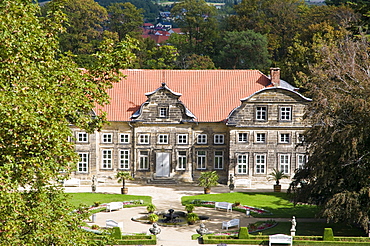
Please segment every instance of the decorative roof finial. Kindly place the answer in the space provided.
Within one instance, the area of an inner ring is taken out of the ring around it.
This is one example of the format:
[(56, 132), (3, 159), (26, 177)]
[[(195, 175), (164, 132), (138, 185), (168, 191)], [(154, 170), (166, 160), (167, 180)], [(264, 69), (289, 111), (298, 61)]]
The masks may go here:
[(166, 85), (166, 83), (164, 82), (162, 82), (162, 87), (165, 87)]

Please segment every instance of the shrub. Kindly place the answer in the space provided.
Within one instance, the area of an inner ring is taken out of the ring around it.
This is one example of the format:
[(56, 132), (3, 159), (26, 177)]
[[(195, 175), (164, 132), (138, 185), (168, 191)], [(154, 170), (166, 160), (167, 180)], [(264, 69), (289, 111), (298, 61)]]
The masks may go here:
[(120, 239), (122, 238), (122, 234), (120, 228), (118, 227), (114, 227), (112, 228), (113, 232), (111, 234), (112, 237), (116, 239)]
[(157, 214), (151, 213), (152, 214), (148, 215), (148, 220), (152, 223), (157, 222), (159, 218)]
[(238, 235), (239, 240), (240, 239), (248, 239), (250, 238), (249, 234), (248, 229), (247, 227), (240, 227)]
[(187, 204), (185, 205), (185, 209), (188, 213), (192, 213), (194, 209), (195, 206), (192, 204)]
[(333, 233), (332, 228), (324, 228), (323, 242), (324, 241), (334, 241), (334, 237)]
[(92, 229), (96, 230), (100, 228), (99, 225), (94, 224), (91, 226), (91, 230)]
[(198, 220), (199, 220), (199, 218), (197, 214), (193, 213), (188, 213), (187, 216), (188, 223), (193, 224)]
[(156, 206), (153, 204), (151, 203), (147, 205), (147, 210), (149, 213), (153, 213), (156, 209)]
[(93, 207), (99, 207), (100, 204), (102, 204), (98, 201), (95, 201), (93, 205)]

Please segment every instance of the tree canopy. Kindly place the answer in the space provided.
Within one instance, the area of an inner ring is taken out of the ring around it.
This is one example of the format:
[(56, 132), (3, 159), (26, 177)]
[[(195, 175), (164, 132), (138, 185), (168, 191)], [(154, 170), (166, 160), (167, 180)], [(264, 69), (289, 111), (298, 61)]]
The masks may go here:
[(346, 36), (335, 41), (322, 39), (316, 49), (320, 57), (316, 63), (310, 65), (310, 75), (306, 77), (306, 85), (313, 100), (309, 107), (306, 115), (308, 123), (313, 125), (306, 133), (304, 138), (308, 148), (308, 159), (303, 168), (297, 171), (290, 189), (294, 192), (296, 201), (309, 202), (323, 206), (322, 215), (335, 222), (339, 221), (358, 224), (367, 230), (368, 226), (370, 206), (370, 185), (369, 181), (370, 171), (370, 97), (370, 45), (364, 36), (358, 39)]
[(89, 132), (100, 128), (104, 122), (104, 114), (92, 115), (93, 109), (96, 105), (105, 105), (108, 101), (108, 96), (105, 92), (117, 78), (117, 68), (125, 65), (121, 57), (130, 58), (130, 52), (124, 52), (124, 47), (117, 47), (107, 40), (96, 55), (99, 65), (88, 71), (81, 70), (69, 55), (59, 52), (58, 33), (64, 29), (61, 23), (66, 21), (60, 7), (56, 5), (49, 9), (46, 17), (41, 17), (39, 6), (31, 0), (6, 0), (0, 2), (0, 52), (0, 136), (0, 240), (3, 245), (89, 245), (89, 240), (79, 227), (85, 214), (73, 213), (60, 186), (59, 181), (67, 178), (78, 159), (73, 147), (70, 123)]

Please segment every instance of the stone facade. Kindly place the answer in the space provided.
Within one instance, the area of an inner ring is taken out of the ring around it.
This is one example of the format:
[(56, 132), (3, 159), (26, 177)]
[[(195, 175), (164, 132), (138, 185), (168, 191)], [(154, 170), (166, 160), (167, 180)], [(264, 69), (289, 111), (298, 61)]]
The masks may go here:
[(220, 176), (220, 182), (227, 184), (229, 175), (257, 182), (265, 182), (268, 174), (274, 169), (282, 170), (289, 175), (293, 175), (296, 168), (303, 164), (305, 157), (305, 151), (303, 147), (297, 147), (307, 126), (304, 125), (302, 119), (306, 105), (311, 101), (293, 90), (281, 87), (277, 85), (260, 90), (246, 98), (241, 100), (241, 105), (231, 112), (225, 121), (215, 122), (198, 122), (193, 114), (181, 101), (181, 94), (174, 92), (163, 83), (156, 91), (146, 94), (147, 99), (132, 116), (130, 121), (113, 121), (104, 127), (102, 131), (89, 134), (72, 127), (76, 143), (76, 150), (80, 156), (80, 161), (77, 165), (77, 170), (73, 176), (85, 180), (91, 180), (92, 175), (105, 179), (114, 178), (117, 171), (124, 170), (130, 171), (136, 180), (167, 179), (173, 179), (188, 182), (196, 181), (201, 172), (216, 170)]

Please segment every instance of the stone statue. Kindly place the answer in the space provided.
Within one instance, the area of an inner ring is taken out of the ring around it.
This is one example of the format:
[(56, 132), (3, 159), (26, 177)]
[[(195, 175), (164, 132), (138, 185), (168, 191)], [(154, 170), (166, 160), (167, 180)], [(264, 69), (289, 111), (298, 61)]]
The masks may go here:
[(158, 226), (158, 225), (157, 223), (153, 223), (153, 227), (151, 228), (149, 228), (149, 230), (151, 234), (156, 235), (160, 234), (161, 230)]
[(199, 234), (200, 234), (201, 237), (207, 233), (208, 231), (208, 230), (202, 222), (200, 225), (200, 228), (195, 230), (197, 231), (196, 232)]
[(235, 187), (234, 183), (234, 179), (232, 174), (230, 174), (229, 183), (229, 187), (230, 191), (233, 191)]
[(294, 215), (291, 221), (292, 225), (292, 226), (291, 230), (295, 230), (296, 228), (296, 220)]
[(92, 182), (91, 189), (92, 187), (92, 192), (95, 192), (96, 190), (96, 178), (94, 174), (92, 177)]

